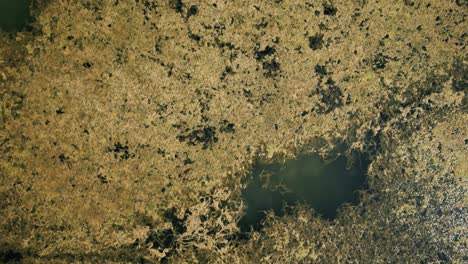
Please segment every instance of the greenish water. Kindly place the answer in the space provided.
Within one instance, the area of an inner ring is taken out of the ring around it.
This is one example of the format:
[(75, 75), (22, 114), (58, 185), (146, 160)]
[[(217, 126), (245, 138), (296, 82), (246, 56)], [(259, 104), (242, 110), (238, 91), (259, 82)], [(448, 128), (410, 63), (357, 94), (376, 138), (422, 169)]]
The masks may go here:
[(247, 204), (247, 211), (245, 216), (240, 220), (239, 225), (241, 232), (249, 232), (252, 226), (254, 230), (259, 230), (262, 226), (261, 222), (265, 219), (265, 211), (273, 210), (278, 217), (288, 213), (288, 208), (299, 203), (309, 206), (323, 218), (330, 220), (336, 217), (338, 208), (345, 203), (355, 203), (359, 200), (357, 190), (363, 190), (366, 186), (368, 160), (360, 155), (356, 155), (351, 165), (347, 168), (348, 159), (344, 156), (340, 156), (333, 161), (325, 162), (320, 155), (311, 154), (302, 156), (294, 160), (290, 160), (283, 164), (279, 163), (268, 164), (258, 163), (253, 166), (252, 177), (247, 187), (243, 192), (243, 196)]
[(24, 30), (27, 25), (30, 18), (30, 14), (29, 10), (30, 6), (30, 0), (0, 0), (0, 31), (15, 32)]

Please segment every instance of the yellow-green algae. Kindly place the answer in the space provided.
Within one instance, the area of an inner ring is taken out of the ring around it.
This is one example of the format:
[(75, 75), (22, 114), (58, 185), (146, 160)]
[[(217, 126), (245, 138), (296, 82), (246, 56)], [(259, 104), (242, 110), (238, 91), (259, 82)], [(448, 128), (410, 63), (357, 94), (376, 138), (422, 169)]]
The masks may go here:
[[(466, 260), (467, 103), (466, 98), (466, 1), (413, 0), (365, 1), (195, 1), (181, 0), (159, 1), (133, 1), (115, 0), (81, 1), (37, 1), (32, 32), (0, 34), (0, 225), (2, 259), (45, 263), (100, 262), (244, 263), (441, 263), (461, 263)], [(345, 208), (334, 222), (325, 221), (299, 206), (294, 214), (279, 218), (270, 217), (262, 232), (252, 234), (248, 242), (232, 240), (244, 208), (241, 197), (242, 181), (255, 159), (291, 158), (303, 150), (327, 156), (338, 144), (349, 144), (352, 150), (372, 152), (374, 156), (369, 169), (369, 191), (358, 206)], [(166, 233), (174, 236), (166, 246), (156, 240)]]

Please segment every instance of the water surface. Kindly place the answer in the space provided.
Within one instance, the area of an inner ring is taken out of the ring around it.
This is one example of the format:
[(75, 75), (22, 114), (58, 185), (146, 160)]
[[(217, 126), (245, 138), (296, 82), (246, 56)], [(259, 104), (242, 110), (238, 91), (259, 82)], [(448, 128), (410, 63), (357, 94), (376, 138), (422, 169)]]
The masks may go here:
[(0, 0), (0, 31), (14, 32), (26, 30), (25, 29), (30, 18), (30, 14), (29, 10), (30, 6), (30, 0)]
[(287, 213), (287, 206), (293, 206), (299, 203), (307, 205), (324, 219), (332, 219), (336, 217), (338, 208), (345, 203), (355, 203), (359, 200), (357, 191), (365, 188), (368, 160), (356, 154), (351, 165), (347, 169), (348, 159), (344, 156), (338, 156), (335, 160), (327, 161), (317, 154), (309, 154), (283, 163), (266, 164), (259, 162), (253, 166), (252, 177), (247, 187), (243, 192), (243, 196), (247, 204), (247, 213), (241, 220), (239, 224), (241, 231), (248, 232), (252, 226), (256, 230), (260, 230), (262, 220), (265, 219), (265, 211), (272, 210), (278, 217)]

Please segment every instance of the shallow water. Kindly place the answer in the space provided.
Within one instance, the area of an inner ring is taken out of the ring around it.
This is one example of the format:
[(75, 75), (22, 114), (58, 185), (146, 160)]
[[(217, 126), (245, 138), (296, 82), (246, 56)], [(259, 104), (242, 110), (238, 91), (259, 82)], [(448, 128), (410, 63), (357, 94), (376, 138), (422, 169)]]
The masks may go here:
[(0, 30), (2, 31), (13, 32), (20, 31), (24, 30), (30, 18), (29, 8), (30, 6), (30, 0), (0, 0)]
[(265, 217), (265, 211), (273, 210), (278, 217), (288, 212), (285, 207), (301, 203), (309, 206), (324, 219), (332, 219), (336, 217), (338, 208), (345, 203), (356, 203), (358, 199), (357, 190), (365, 189), (368, 163), (367, 159), (357, 155), (352, 165), (347, 170), (347, 157), (341, 156), (332, 161), (324, 161), (320, 155), (310, 154), (288, 161), (283, 164), (277, 163), (270, 164), (258, 163), (253, 166), (251, 181), (243, 192), (243, 196), (247, 204), (247, 213), (241, 220), (239, 224), (241, 231), (248, 232), (252, 226), (256, 231), (262, 227), (261, 222)]

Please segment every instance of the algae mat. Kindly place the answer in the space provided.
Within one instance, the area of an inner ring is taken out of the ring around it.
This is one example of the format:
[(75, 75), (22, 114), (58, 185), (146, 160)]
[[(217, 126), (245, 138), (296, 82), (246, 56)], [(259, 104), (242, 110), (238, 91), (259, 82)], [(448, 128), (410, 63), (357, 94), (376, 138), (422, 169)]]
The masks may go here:
[[(467, 261), (466, 161), (468, 144), (467, 125), (466, 1), (411, 0), (367, 1), (273, 1), (103, 0), (95, 1), (34, 0), (30, 32), (0, 33), (0, 259), (5, 262), (18, 261), (48, 263), (88, 262), (125, 263), (460, 263)], [(368, 190), (362, 193), (358, 204), (343, 207), (334, 220), (321, 219), (310, 207), (298, 206), (282, 218), (269, 213), (261, 230), (252, 232), (247, 240), (237, 239), (238, 223), (247, 208), (241, 194), (255, 160), (271, 161), (288, 160), (302, 153), (313, 153), (326, 159), (341, 145), (350, 146), (340, 154), (350, 156), (355, 150), (371, 156), (368, 172)]]

